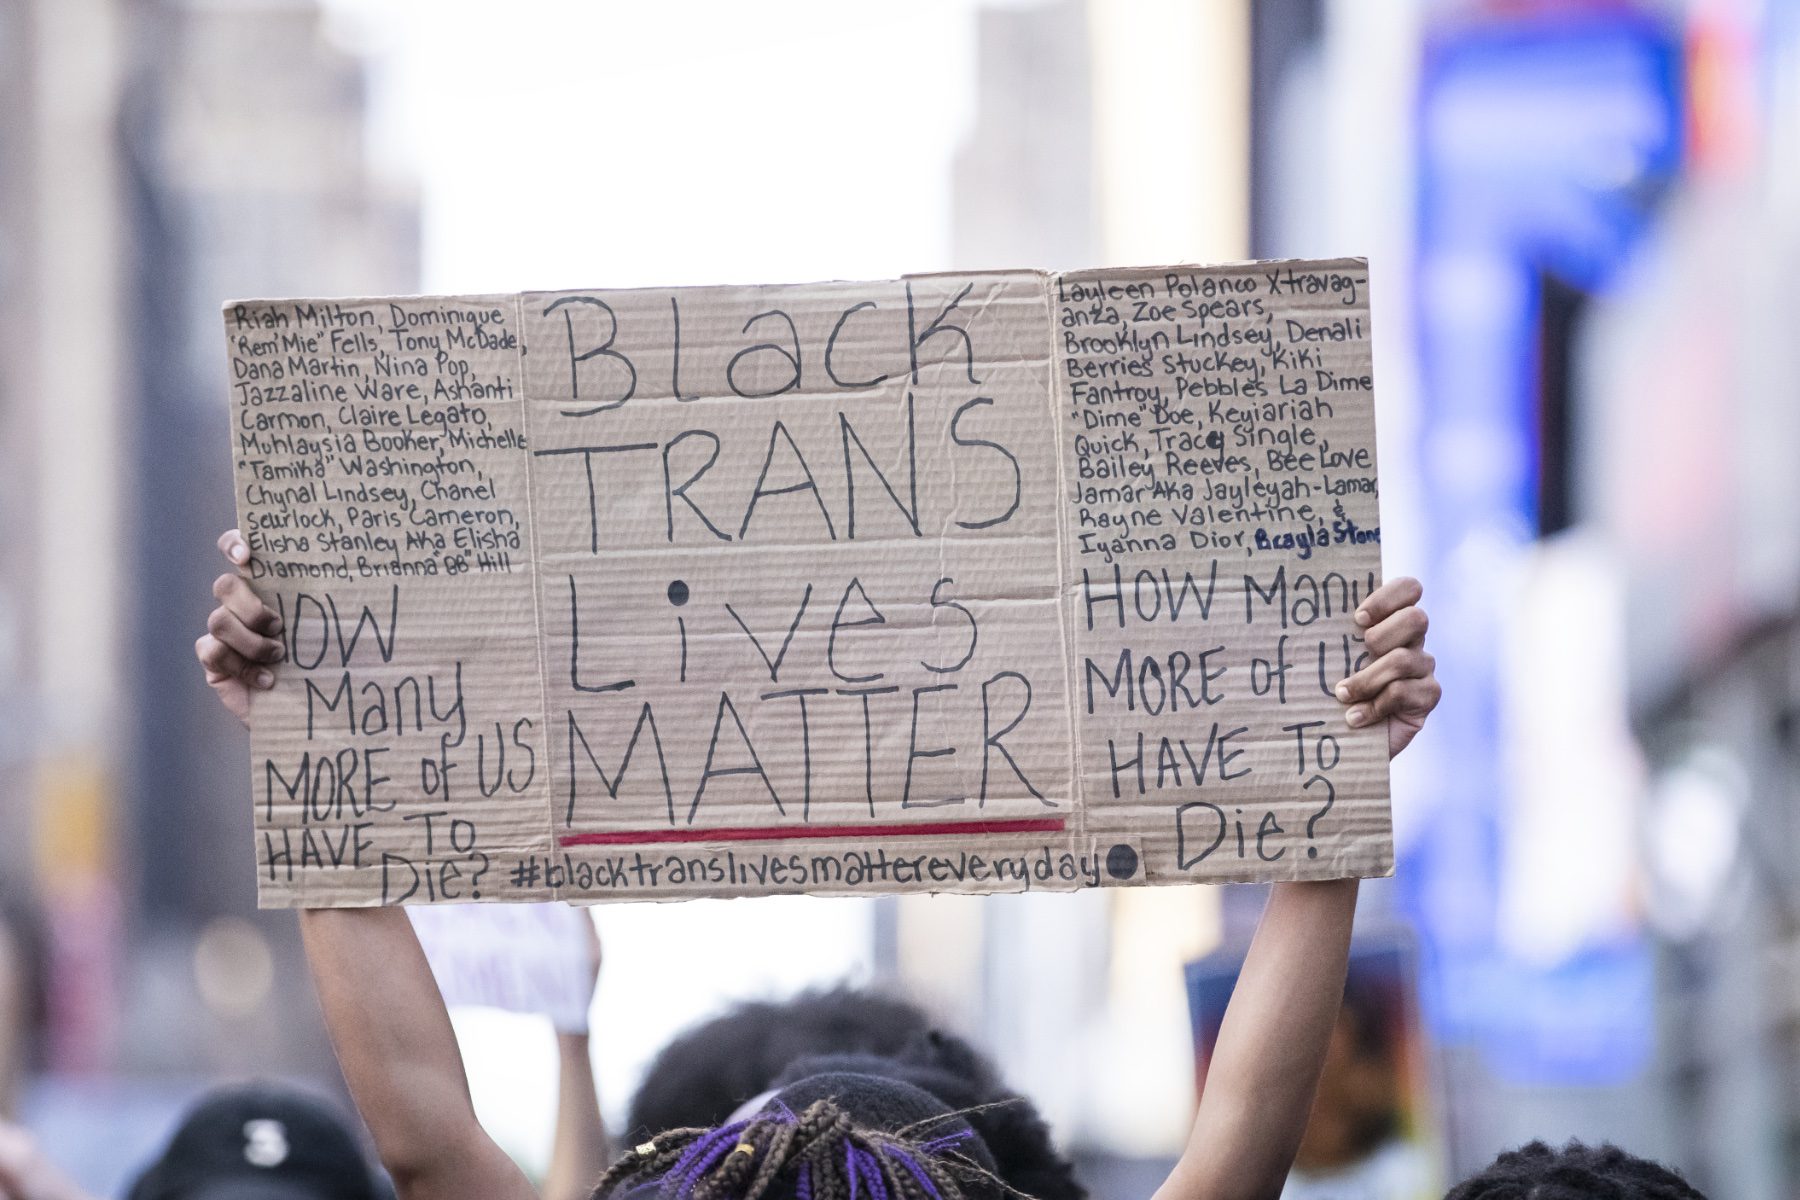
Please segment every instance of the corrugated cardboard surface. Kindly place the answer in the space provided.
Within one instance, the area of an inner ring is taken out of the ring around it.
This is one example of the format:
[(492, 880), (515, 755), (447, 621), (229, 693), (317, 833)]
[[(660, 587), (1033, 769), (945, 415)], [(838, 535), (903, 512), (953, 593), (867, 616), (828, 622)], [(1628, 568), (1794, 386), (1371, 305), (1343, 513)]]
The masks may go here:
[(1380, 577), (1366, 264), (1344, 260), (1079, 273), (999, 272), (859, 283), (330, 301), (249, 301), (225, 306), (238, 501), (256, 588), (284, 617), (290, 659), (252, 713), (260, 901), (274, 905), (1029, 889), (1380, 874), (1391, 869), (1384, 734), (1347, 729), (1330, 689), (1363, 655), (1350, 612)]

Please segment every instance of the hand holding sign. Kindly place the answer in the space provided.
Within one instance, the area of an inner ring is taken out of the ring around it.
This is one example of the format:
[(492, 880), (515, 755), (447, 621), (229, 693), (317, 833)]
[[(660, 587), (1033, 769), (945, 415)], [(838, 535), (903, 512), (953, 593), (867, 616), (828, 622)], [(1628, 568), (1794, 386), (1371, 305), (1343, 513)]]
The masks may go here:
[(1365, 628), (1364, 643), (1373, 660), (1364, 668), (1342, 681), (1335, 690), (1339, 701), (1349, 706), (1345, 721), (1355, 728), (1386, 717), (1390, 758), (1398, 755), (1415, 738), (1442, 695), (1435, 673), (1435, 659), (1423, 649), (1429, 619), (1420, 604), (1424, 590), (1416, 579), (1404, 577), (1387, 582), (1367, 599), (1354, 615), (1358, 625)]
[[(282, 624), (276, 612), (265, 605), (241, 574), (231, 572), (220, 575), (213, 584), (213, 596), (220, 602), (207, 619), (207, 631), (195, 643), (195, 653), (205, 670), (207, 682), (228, 710), (248, 727), (252, 690), (266, 690), (274, 685), (273, 666), (284, 658), (284, 648), (278, 638)], [(218, 538), (218, 546), (230, 562), (241, 567), (250, 561), (250, 551), (238, 529), (229, 529)]]

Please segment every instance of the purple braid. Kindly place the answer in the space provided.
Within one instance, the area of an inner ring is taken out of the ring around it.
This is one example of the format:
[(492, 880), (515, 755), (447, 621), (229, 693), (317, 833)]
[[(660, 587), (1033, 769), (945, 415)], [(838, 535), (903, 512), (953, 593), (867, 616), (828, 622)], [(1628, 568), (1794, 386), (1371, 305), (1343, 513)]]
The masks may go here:
[(929, 1155), (935, 1156), (944, 1150), (952, 1148), (969, 1139), (972, 1135), (972, 1130), (965, 1128), (938, 1137), (922, 1143), (918, 1147), (921, 1151)]
[(672, 1197), (685, 1197), (691, 1194), (695, 1183), (731, 1151), (740, 1135), (751, 1122), (740, 1121), (716, 1129), (696, 1140), (664, 1177), (665, 1194)]
[[(953, 1151), (975, 1136), (967, 1127), (920, 1142), (854, 1126), (852, 1117), (833, 1102), (820, 1100), (799, 1115), (778, 1099), (754, 1117), (714, 1128), (673, 1131), (635, 1150), (607, 1173), (594, 1193), (594, 1200), (618, 1200), (618, 1190), (635, 1179), (654, 1180), (661, 1200), (777, 1200), (785, 1195), (788, 1200), (964, 1200), (955, 1162), (966, 1157)], [(790, 1180), (791, 1192), (774, 1189), (778, 1178)], [(841, 1143), (845, 1156), (839, 1161), (833, 1153)]]
[[(897, 1146), (887, 1146), (886, 1150), (887, 1156), (904, 1167), (925, 1193), (935, 1200), (944, 1200), (937, 1188), (925, 1171), (909, 1152)], [(798, 1200), (811, 1200), (810, 1196), (802, 1196)]]
[(889, 1196), (880, 1165), (874, 1154), (867, 1150), (852, 1147), (851, 1160), (856, 1171), (864, 1175), (866, 1192), (871, 1200), (889, 1200)]

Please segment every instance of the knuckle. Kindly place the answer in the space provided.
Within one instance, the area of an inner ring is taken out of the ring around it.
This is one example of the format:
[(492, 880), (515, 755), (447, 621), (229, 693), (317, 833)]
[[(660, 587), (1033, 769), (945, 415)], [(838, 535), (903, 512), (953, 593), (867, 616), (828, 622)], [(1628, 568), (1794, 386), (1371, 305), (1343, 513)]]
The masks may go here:
[(1435, 674), (1436, 663), (1435, 656), (1428, 652), (1421, 651), (1419, 656), (1421, 661), (1421, 667), (1425, 676), (1429, 677)]
[(212, 585), (212, 593), (216, 600), (224, 600), (231, 590), (233, 584), (237, 577), (227, 573), (217, 576)]
[(229, 613), (223, 608), (215, 608), (207, 617), (207, 630), (216, 637), (223, 635), (229, 627)]

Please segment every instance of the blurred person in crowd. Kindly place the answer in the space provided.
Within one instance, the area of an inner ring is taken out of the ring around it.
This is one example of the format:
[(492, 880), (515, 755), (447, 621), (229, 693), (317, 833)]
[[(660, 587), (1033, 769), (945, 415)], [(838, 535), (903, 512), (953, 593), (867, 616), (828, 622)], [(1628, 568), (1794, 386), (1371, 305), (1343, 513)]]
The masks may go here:
[(1672, 1170), (1606, 1143), (1594, 1147), (1573, 1140), (1559, 1150), (1537, 1140), (1519, 1149), (1501, 1153), (1491, 1165), (1451, 1189), (1445, 1200), (1707, 1200), (1702, 1194)]
[(1408, 1137), (1405, 1126), (1406, 1091), (1395, 996), (1375, 981), (1357, 979), (1355, 966), (1331, 1037), (1317, 1095), (1283, 1200), (1390, 1200), (1419, 1195), (1435, 1185), (1431, 1161), (1424, 1147)]
[(38, 924), (31, 908), (18, 896), (0, 890), (0, 1121), (16, 1116), (21, 1086), (38, 1055), (46, 1012), (42, 947)]
[[(821, 1062), (822, 1072), (788, 1083), (758, 1108), (724, 1124), (664, 1131), (632, 1147), (599, 1179), (592, 1198), (691, 1200), (859, 1200), (997, 1200), (1011, 1194), (992, 1151), (968, 1120), (925, 1089), (856, 1061)], [(531, 1185), (476, 1121), (449, 1017), (409, 919), (391, 908), (301, 910), (302, 939), (344, 1075), (403, 1200), (530, 1200)], [(1276, 883), (1228, 1008), (1188, 1147), (1157, 1194), (1158, 1200), (1216, 1200), (1278, 1196), (1300, 1142), (1343, 993), (1358, 881)], [(1417, 581), (1401, 578), (1378, 588), (1356, 611), (1371, 661), (1339, 688), (1351, 725), (1384, 721), (1391, 755), (1413, 740), (1439, 699)], [(224, 706), (249, 723), (254, 691), (270, 687), (280, 658), (279, 619), (236, 572), (215, 581), (216, 607), (194, 649)], [(220, 547), (236, 567), (249, 563), (249, 549), (235, 529), (220, 537)]]
[[(371, 1169), (357, 1147), (354, 1133), (327, 1105), (298, 1090), (268, 1083), (212, 1091), (184, 1120), (161, 1157), (145, 1171), (126, 1194), (125, 1200), (392, 1200), (393, 1189)], [(582, 1200), (605, 1163), (605, 1139), (599, 1123), (585, 1033), (558, 1032), (561, 1069), (558, 1116), (551, 1160), (542, 1191), (543, 1200)], [(92, 1200), (56, 1164), (26, 1129), (0, 1118), (0, 1200)], [(581, 1119), (584, 1104), (597, 1112), (591, 1121)]]
[[(188, 1112), (161, 1155), (137, 1177), (124, 1200), (381, 1200), (392, 1195), (364, 1157), (349, 1126), (329, 1105), (305, 1092), (278, 1084), (260, 1083), (213, 1090)], [(0, 1123), (0, 1200), (92, 1200), (57, 1168), (23, 1130)]]
[[(278, 1084), (258, 1083), (213, 1090), (191, 1109), (158, 1159), (143, 1171), (125, 1194), (125, 1200), (392, 1200), (393, 1190), (363, 1156), (352, 1128), (330, 1105), (300, 1090)], [(598, 1122), (579, 1119), (583, 1103), (596, 1108), (586, 1034), (558, 1033), (563, 1070), (553, 1154), (542, 1192), (543, 1200), (583, 1200), (605, 1163), (604, 1140)], [(25, 1129), (0, 1119), (0, 1200), (94, 1200), (70, 1179)]]
[(364, 1157), (349, 1124), (325, 1102), (297, 1089), (275, 1084), (259, 1083), (213, 1090), (188, 1113), (160, 1157), (143, 1172), (126, 1193), (127, 1200), (376, 1200), (392, 1194)]

